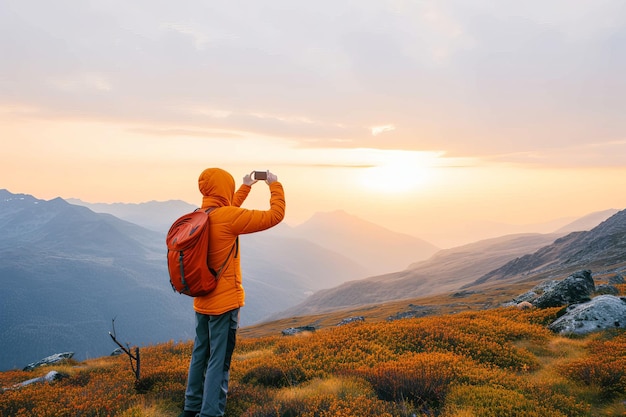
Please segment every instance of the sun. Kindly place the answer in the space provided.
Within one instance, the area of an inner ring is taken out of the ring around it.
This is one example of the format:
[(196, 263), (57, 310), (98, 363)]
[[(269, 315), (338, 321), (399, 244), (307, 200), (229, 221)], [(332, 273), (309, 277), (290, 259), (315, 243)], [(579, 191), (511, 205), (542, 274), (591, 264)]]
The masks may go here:
[(360, 180), (363, 187), (373, 191), (396, 194), (410, 192), (418, 189), (429, 183), (432, 173), (432, 168), (421, 158), (417, 158), (411, 153), (400, 153), (403, 151), (398, 151), (398, 153), (387, 155), (385, 159), (370, 167), (363, 169)]

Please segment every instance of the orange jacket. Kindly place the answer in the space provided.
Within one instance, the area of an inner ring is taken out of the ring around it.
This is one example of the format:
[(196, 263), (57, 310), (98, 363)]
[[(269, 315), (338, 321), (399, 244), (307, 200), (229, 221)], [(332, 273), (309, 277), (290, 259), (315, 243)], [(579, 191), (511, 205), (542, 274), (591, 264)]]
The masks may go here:
[(243, 306), (245, 302), (245, 295), (242, 283), (239, 249), (236, 243), (238, 235), (261, 231), (277, 225), (283, 219), (285, 211), (285, 201), (283, 188), (280, 182), (270, 183), (270, 208), (266, 211), (240, 208), (252, 188), (247, 185), (242, 185), (235, 194), (235, 181), (229, 173), (219, 168), (210, 168), (203, 171), (198, 179), (199, 189), (203, 196), (202, 208), (217, 207), (209, 213), (210, 226), (209, 257), (210, 267), (217, 270), (226, 262), (219, 279), (217, 287), (208, 295), (194, 298), (194, 310), (200, 313), (210, 315), (219, 315)]

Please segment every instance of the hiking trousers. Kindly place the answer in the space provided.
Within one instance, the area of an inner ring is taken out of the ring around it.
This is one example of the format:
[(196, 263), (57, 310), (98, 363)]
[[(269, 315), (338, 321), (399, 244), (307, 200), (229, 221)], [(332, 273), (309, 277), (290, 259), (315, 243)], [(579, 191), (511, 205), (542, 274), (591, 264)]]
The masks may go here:
[(185, 410), (199, 412), (201, 417), (224, 416), (228, 389), (230, 364), (235, 344), (239, 318), (239, 308), (220, 315), (207, 315), (196, 312), (196, 335), (189, 369), (187, 385), (185, 396)]

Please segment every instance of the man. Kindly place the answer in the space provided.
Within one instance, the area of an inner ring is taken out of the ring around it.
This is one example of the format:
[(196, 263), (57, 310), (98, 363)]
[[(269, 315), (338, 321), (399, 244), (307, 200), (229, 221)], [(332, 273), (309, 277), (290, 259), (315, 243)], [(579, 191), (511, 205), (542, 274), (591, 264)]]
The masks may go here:
[(210, 267), (217, 269), (221, 268), (217, 288), (207, 295), (194, 298), (194, 307), (196, 319), (196, 335), (189, 369), (184, 408), (181, 417), (215, 417), (224, 415), (228, 388), (230, 363), (234, 348), (239, 317), (239, 309), (244, 306), (244, 293), (241, 274), (238, 238), (240, 234), (253, 233), (273, 227), (282, 221), (285, 211), (285, 201), (283, 188), (276, 176), (267, 170), (265, 181), (270, 189), (270, 207), (267, 211), (245, 209), (240, 207), (257, 181), (251, 174), (245, 176), (242, 184), (235, 194), (235, 179), (227, 172), (218, 168), (208, 168), (202, 172), (199, 178), (199, 189), (202, 194), (202, 209), (216, 207), (210, 212), (209, 259)]

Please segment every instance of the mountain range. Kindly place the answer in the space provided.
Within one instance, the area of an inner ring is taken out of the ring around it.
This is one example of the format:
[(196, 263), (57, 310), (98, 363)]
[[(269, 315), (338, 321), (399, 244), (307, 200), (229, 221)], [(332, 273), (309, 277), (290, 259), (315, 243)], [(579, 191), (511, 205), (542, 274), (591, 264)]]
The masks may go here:
[(404, 270), (348, 282), (333, 288), (321, 290), (314, 294), (303, 302), (273, 316), (272, 319), (294, 316), (316, 314), (368, 304), (383, 303), (388, 301), (420, 297), (455, 290), (478, 279), (492, 270), (515, 258), (534, 251), (552, 242), (563, 234), (518, 234), (483, 240), (478, 242), (440, 251), (427, 260), (414, 263)]
[[(437, 252), (439, 248), (421, 239), (405, 234), (394, 232), (340, 210), (330, 212), (316, 213), (307, 221), (292, 228), (284, 223), (260, 235), (264, 237), (268, 235), (292, 239), (303, 239), (344, 256), (363, 269), (363, 274), (374, 275), (405, 269), (411, 262), (426, 259)], [(120, 203), (107, 204), (99, 203), (87, 203), (77, 199), (68, 199), (74, 204), (85, 206), (96, 212), (107, 213), (155, 231), (166, 233), (174, 219), (180, 215), (198, 208), (180, 200), (161, 202), (152, 201), (145, 203), (134, 204)], [(341, 276), (333, 279), (334, 286), (344, 281)]]
[(626, 264), (626, 210), (621, 210), (589, 231), (573, 232), (534, 252), (516, 258), (477, 279), (473, 284), (480, 284), (488, 282), (513, 281), (525, 276), (548, 276), (558, 271), (565, 273), (582, 268), (602, 271), (611, 270)]
[(0, 349), (1, 353), (0, 369), (23, 366), (56, 352), (74, 351), (78, 359), (109, 354), (115, 347), (108, 335), (114, 318), (118, 335), (124, 341), (150, 343), (178, 338), (186, 340), (192, 336), (191, 300), (173, 296), (161, 261), (163, 254), (159, 234), (107, 214), (96, 214), (87, 208), (70, 204), (59, 198), (46, 201), (22, 194), (13, 194), (0, 189)]
[[(173, 293), (168, 280), (165, 262), (164, 234), (174, 218), (196, 207), (183, 202), (153, 202), (134, 205), (104, 205), (91, 208), (75, 200), (41, 200), (29, 195), (0, 191), (0, 370), (24, 365), (56, 352), (73, 351), (77, 360), (105, 355), (115, 348), (108, 335), (114, 318), (118, 337), (136, 345), (172, 340), (186, 340), (193, 337), (193, 314), (190, 298)], [(292, 227), (283, 224), (262, 233), (241, 236), (242, 266), (247, 296), (246, 306), (242, 311), (242, 327), (258, 323), (280, 314), (300, 315), (308, 311), (316, 311), (454, 289), (473, 283), (511, 261), (535, 252), (566, 233), (511, 235), (441, 251), (423, 240), (390, 231), (341, 211), (317, 214), (300, 226)], [(106, 212), (93, 211), (113, 208), (123, 219)]]
[[(105, 355), (115, 347), (108, 336), (114, 317), (118, 334), (135, 345), (171, 340), (186, 340), (193, 336), (193, 312), (190, 298), (173, 293), (168, 280), (165, 259), (165, 231), (178, 216), (195, 208), (183, 202), (153, 202), (133, 206), (103, 205), (98, 208), (124, 208), (127, 217), (141, 223), (141, 225), (58, 198), (47, 201), (25, 194), (14, 194), (5, 189), (0, 192), (0, 369), (19, 367), (59, 351), (74, 351), (77, 359)], [(241, 236), (242, 266), (247, 294), (246, 305), (241, 314), (241, 326), (253, 324), (304, 300), (310, 293), (369, 275), (367, 263), (357, 263), (358, 254), (350, 257), (317, 244), (286, 225), (280, 225), (268, 232)], [(389, 242), (395, 234), (380, 228), (364, 239), (375, 244), (378, 238)], [(407, 252), (402, 264), (407, 264), (414, 258)], [(349, 227), (360, 228), (355, 217)], [(366, 251), (368, 245), (349, 245)]]
[(611, 213), (615, 213), (590, 230), (565, 233), (572, 227), (566, 227), (553, 234), (530, 234), (512, 235), (485, 240), (455, 248), (440, 251), (428, 260), (416, 263), (403, 271), (345, 283), (337, 287), (317, 292), (302, 303), (275, 315), (273, 319), (317, 314), (352, 307), (420, 297), (459, 290), (466, 291), (480, 291), (481, 286), (495, 282), (510, 284), (565, 276), (578, 269), (592, 269), (599, 274), (622, 273), (626, 270), (626, 210), (618, 211), (611, 210), (588, 216), (583, 220), (575, 223), (588, 225), (591, 219), (600, 220)]

